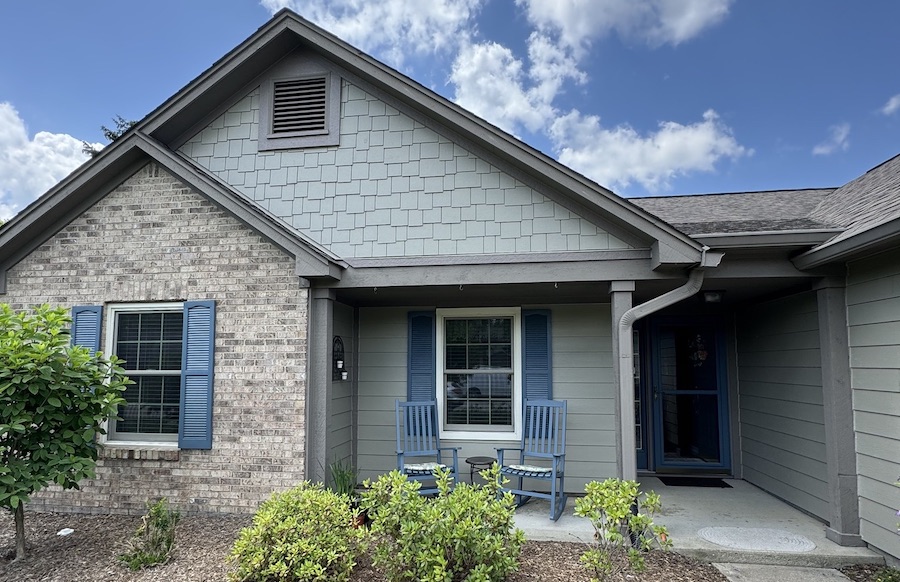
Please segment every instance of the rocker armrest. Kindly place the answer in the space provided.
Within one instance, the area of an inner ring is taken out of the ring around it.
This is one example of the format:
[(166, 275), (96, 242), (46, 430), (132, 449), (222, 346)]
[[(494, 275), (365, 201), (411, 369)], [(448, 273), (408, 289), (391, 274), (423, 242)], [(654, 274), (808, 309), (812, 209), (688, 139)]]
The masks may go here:
[(502, 466), (504, 463), (504, 453), (507, 451), (517, 451), (522, 454), (524, 448), (514, 448), (506, 447), (504, 448), (496, 448), (498, 459), (498, 464)]

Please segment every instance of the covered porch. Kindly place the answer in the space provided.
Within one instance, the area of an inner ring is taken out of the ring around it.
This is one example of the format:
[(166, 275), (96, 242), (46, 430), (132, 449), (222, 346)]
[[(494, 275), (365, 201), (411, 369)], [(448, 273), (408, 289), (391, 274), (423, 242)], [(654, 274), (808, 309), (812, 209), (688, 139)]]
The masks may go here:
[[(524, 313), (537, 310), (549, 315), (549, 395), (568, 402), (566, 492), (578, 495), (588, 481), (615, 477), (651, 479), (656, 475), (713, 475), (760, 488), (817, 518), (818, 528), (828, 531), (830, 539), (845, 545), (859, 545), (854, 471), (845, 464), (852, 461), (853, 439), (846, 379), (846, 341), (841, 342), (843, 295), (839, 280), (795, 270), (786, 259), (791, 247), (769, 252), (730, 253), (718, 268), (709, 269), (697, 291), (639, 319), (625, 336), (619, 327), (624, 313), (685, 286), (685, 270), (654, 271), (634, 268), (642, 259), (621, 254), (616, 260), (549, 264), (454, 266), (403, 269), (403, 274), (374, 272), (358, 280), (341, 281), (311, 288), (309, 443), (308, 467), (311, 478), (325, 480), (332, 461), (350, 462), (359, 472), (360, 482), (397, 468), (394, 401), (410, 399), (410, 314), (427, 311), (444, 318), (492, 317), (494, 312), (511, 317), (516, 330)], [(447, 429), (442, 435), (443, 445), (459, 447), (459, 476), (468, 480), (467, 457), (496, 456), (495, 448), (515, 445), (514, 435), (499, 435), (490, 426), (464, 433)], [(449, 422), (448, 369), (438, 362), (431, 371), (431, 398), (444, 399), (443, 422)], [(510, 376), (521, 374), (521, 348), (513, 337)], [(509, 408), (520, 407), (525, 393), (510, 380)], [(439, 333), (433, 351), (444, 352)]]
[[(666, 486), (656, 477), (644, 476), (639, 479), (643, 491), (652, 490), (662, 495), (663, 509), (654, 522), (667, 527), (674, 545), (674, 551), (709, 562), (785, 565), (831, 568), (853, 563), (884, 564), (883, 556), (867, 548), (841, 546), (826, 537), (825, 524), (744, 480), (724, 479), (729, 488)], [(592, 540), (593, 531), (587, 520), (573, 516), (574, 500), (570, 499), (563, 515), (556, 523), (546, 519), (546, 501), (532, 501), (516, 511), (516, 525), (525, 531), (527, 539), (586, 543)]]

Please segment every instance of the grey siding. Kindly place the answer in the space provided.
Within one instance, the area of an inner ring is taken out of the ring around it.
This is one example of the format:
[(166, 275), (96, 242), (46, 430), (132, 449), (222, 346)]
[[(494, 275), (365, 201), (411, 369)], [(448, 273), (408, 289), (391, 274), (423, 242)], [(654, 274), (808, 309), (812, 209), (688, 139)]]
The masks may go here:
[[(616, 460), (615, 385), (611, 359), (611, 329), (609, 304), (571, 306), (551, 306), (552, 320), (553, 397), (568, 400), (566, 489), (571, 492), (582, 492), (586, 481), (616, 476)], [(362, 478), (371, 478), (396, 467), (394, 401), (406, 396), (407, 308), (361, 308), (360, 312), (359, 335), (359, 392), (358, 465)], [(514, 446), (509, 443), (485, 441), (445, 441), (444, 445), (460, 447), (460, 470), (467, 477), (468, 466), (463, 462), (466, 457), (478, 455), (496, 456), (495, 447)]]
[(406, 361), (408, 332), (407, 325), (407, 308), (359, 308), (358, 424), (357, 463), (361, 479), (373, 478), (396, 468), (396, 440), (394, 410), (395, 399), (406, 399), (407, 370)]
[(817, 303), (815, 293), (810, 292), (760, 304), (747, 309), (737, 321), (737, 339), (740, 415), (740, 436), (744, 479), (827, 521), (828, 504), (824, 414)]
[(900, 557), (900, 536), (896, 534), (897, 511), (900, 506), (900, 489), (894, 485), (900, 474), (900, 250), (849, 264), (847, 300), (851, 371), (857, 456), (858, 488), (860, 503), (860, 533), (866, 542), (896, 557)]
[(350, 375), (347, 381), (333, 379), (332, 389), (331, 418), (328, 427), (329, 462), (339, 461), (352, 462), (352, 409), (353, 397), (352, 388), (354, 380), (353, 375), (354, 370), (348, 368), (354, 360), (355, 351), (353, 322), (354, 316), (353, 308), (344, 304), (334, 303), (334, 333), (342, 339), (345, 355), (345, 367), (349, 369)]
[(628, 248), (628, 245), (443, 136), (345, 80), (342, 88), (340, 142), (339, 146), (258, 152), (259, 113), (259, 89), (255, 89), (180, 147), (180, 152), (277, 216), (344, 258), (367, 258), (533, 252), (590, 251)]

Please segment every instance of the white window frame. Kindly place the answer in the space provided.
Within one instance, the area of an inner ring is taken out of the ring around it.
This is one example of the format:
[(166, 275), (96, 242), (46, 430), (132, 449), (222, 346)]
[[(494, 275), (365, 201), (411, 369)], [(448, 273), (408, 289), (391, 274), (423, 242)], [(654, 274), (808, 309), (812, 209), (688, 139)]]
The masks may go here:
[[(114, 354), (115, 346), (117, 315), (121, 313), (154, 312), (184, 312), (184, 302), (157, 302), (155, 303), (130, 303), (108, 304), (106, 318), (104, 323), (105, 331), (104, 353), (110, 355)], [(178, 434), (170, 435), (153, 435), (157, 438), (130, 439), (116, 438), (116, 434), (112, 430), (113, 422), (105, 421), (104, 426), (106, 432), (99, 441), (107, 446), (142, 447), (152, 447), (156, 449), (178, 449)], [(179, 373), (183, 374), (183, 364)], [(183, 413), (180, 406), (179, 414)]]
[[(468, 441), (520, 441), (522, 433), (522, 353), (521, 330), (521, 307), (501, 307), (499, 308), (457, 308), (436, 310), (436, 396), (440, 438), (444, 439)], [(471, 428), (449, 430), (445, 428), (446, 389), (444, 380), (445, 372), (445, 320), (463, 318), (490, 318), (492, 317), (511, 317), (512, 321), (513, 421), (512, 430), (484, 425), (471, 425)]]

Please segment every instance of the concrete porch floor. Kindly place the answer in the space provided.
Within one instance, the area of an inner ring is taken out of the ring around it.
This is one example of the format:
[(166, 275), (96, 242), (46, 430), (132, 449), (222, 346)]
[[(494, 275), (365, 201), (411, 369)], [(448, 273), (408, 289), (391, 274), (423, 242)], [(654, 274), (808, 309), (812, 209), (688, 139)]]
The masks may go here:
[[(710, 562), (784, 565), (832, 568), (851, 563), (885, 563), (882, 556), (866, 548), (840, 546), (826, 538), (824, 524), (742, 480), (725, 480), (732, 488), (668, 487), (654, 477), (641, 477), (642, 490), (654, 490), (662, 496), (663, 510), (654, 521), (667, 527), (677, 552)], [(524, 531), (527, 539), (545, 541), (590, 542), (594, 533), (587, 520), (574, 516), (574, 499), (570, 496), (563, 514), (557, 522), (549, 520), (549, 501), (534, 500), (516, 510), (515, 524)], [(733, 549), (715, 544), (701, 537), (697, 532), (707, 527), (771, 528), (806, 537), (815, 544), (815, 548), (807, 552), (762, 552)]]

